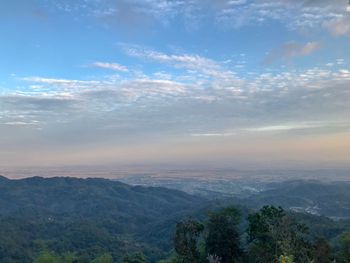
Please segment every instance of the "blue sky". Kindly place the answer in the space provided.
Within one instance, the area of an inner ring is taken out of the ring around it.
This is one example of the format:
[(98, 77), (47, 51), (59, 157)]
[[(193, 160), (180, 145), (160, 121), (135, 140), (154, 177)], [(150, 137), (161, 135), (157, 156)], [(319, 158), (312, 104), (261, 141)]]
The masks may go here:
[(63, 0), (5, 0), (0, 2), (0, 127), (1, 165), (26, 165), (109, 164), (167, 163), (203, 165), (210, 161), (215, 165), (229, 165), (237, 163), (276, 163), (299, 162), (342, 164), (349, 162), (350, 66), (350, 9), (346, 0), (187, 0), (77, 0), (73, 1)]

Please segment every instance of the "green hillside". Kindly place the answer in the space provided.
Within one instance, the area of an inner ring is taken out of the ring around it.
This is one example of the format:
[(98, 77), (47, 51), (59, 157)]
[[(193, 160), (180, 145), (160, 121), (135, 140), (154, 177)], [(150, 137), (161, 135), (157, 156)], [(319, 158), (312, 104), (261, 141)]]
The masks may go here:
[[(326, 261), (313, 262), (329, 262), (335, 258), (346, 263), (350, 224), (349, 220), (335, 220), (289, 209), (297, 204), (304, 205), (311, 200), (321, 202), (337, 211), (338, 199), (347, 194), (345, 185), (336, 190), (333, 184), (327, 185), (314, 182), (299, 182), (284, 183), (245, 199), (208, 200), (179, 191), (158, 187), (131, 186), (120, 182), (104, 179), (83, 179), (63, 177), (49, 178), (34, 177), (20, 180), (11, 180), (0, 176), (0, 263), (113, 263), (124, 262), (128, 263), (157, 262), (186, 263), (204, 263), (213, 262), (220, 263), (243, 262), (251, 263), (279, 262), (280, 256), (285, 260), (295, 259), (294, 263), (303, 262), (316, 258), (328, 257)], [(272, 206), (261, 208), (264, 204), (285, 205), (286, 210)], [(327, 247), (327, 255), (320, 253)], [(222, 260), (216, 262), (218, 254)]]
[[(0, 177), (0, 263), (30, 262), (39, 251), (47, 249), (61, 253), (74, 250), (88, 260), (106, 251), (110, 252), (116, 258), (121, 258), (126, 252), (142, 250), (150, 259), (160, 258), (166, 254), (172, 246), (171, 237), (176, 222), (194, 210), (205, 204), (205, 200), (179, 191), (160, 188), (130, 186), (119, 182), (103, 179), (51, 178), (50, 179), (37, 177), (18, 180), (11, 180)], [(150, 239), (148, 233), (155, 233)]]

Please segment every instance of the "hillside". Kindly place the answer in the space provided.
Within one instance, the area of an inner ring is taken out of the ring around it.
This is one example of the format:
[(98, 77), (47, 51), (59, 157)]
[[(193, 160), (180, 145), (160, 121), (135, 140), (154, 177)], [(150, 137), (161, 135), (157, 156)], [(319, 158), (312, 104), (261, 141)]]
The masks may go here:
[[(210, 181), (192, 177), (186, 178), (182, 178), (179, 176), (171, 178), (152, 177), (147, 176), (133, 176), (123, 179), (124, 182), (137, 185), (155, 185), (183, 191), (213, 200), (222, 199), (227, 199), (233, 202), (256, 209), (266, 205), (270, 205), (281, 206), (292, 211), (316, 215), (323, 215), (337, 220), (350, 218), (350, 181), (333, 181), (305, 179), (295, 180), (286, 180), (281, 176), (271, 181), (262, 179), (258, 180), (244, 179), (236, 179), (228, 177), (222, 178), (217, 178), (213, 177)], [(320, 172), (323, 177), (327, 175), (330, 179), (334, 174), (332, 173)], [(303, 171), (302, 175), (307, 178), (309, 175)], [(296, 178), (301, 175), (293, 174)], [(251, 176), (250, 171), (246, 176)], [(344, 176), (349, 172), (344, 172)]]
[(310, 181), (299, 180), (297, 181), (288, 181), (276, 183), (272, 183), (268, 185), (266, 190), (254, 194), (242, 201), (244, 204), (256, 207), (260, 207), (267, 204), (281, 206), (290, 209), (294, 211), (317, 215), (321, 215), (336, 219), (343, 219), (350, 218), (350, 183), (346, 182), (329, 182), (329, 183), (310, 180)]
[(107, 252), (113, 257), (114, 262), (121, 262), (125, 255), (135, 252), (144, 252), (148, 262), (156, 262), (160, 259), (167, 258), (173, 249), (173, 240), (176, 224), (189, 217), (205, 223), (212, 212), (234, 205), (239, 208), (243, 219), (239, 227), (243, 246), (246, 246), (244, 234), (248, 225), (249, 214), (268, 204), (282, 206), (292, 211), (290, 215), (309, 226), (309, 240), (313, 242), (320, 236), (326, 237), (338, 252), (337, 243), (342, 234), (349, 230), (349, 220), (335, 221), (322, 216), (314, 216), (310, 209), (316, 206), (319, 212), (346, 216), (348, 201), (348, 184), (334, 183), (327, 184), (313, 181), (296, 181), (268, 184), (264, 190), (249, 196), (211, 200), (170, 189), (159, 187), (133, 186), (112, 180), (91, 178), (83, 179), (64, 177), (47, 178), (37, 177), (16, 180), (0, 177), (0, 263), (22, 262), (20, 263), (31, 263), (42, 251), (51, 251), (61, 255), (73, 252), (79, 263), (88, 263)]
[[(149, 187), (131, 186), (119, 182), (103, 179), (51, 178), (36, 177), (18, 180), (10, 180), (1, 176), (0, 181), (0, 248), (0, 262), (5, 263), (10, 262), (14, 258), (19, 262), (30, 262), (37, 252), (44, 249), (54, 250), (60, 253), (71, 250), (76, 251), (88, 259), (109, 250), (116, 259), (123, 256), (127, 251), (142, 250), (150, 259), (162, 257), (171, 248), (171, 236), (176, 222), (194, 210), (205, 204), (205, 200), (179, 191), (156, 187)], [(154, 233), (153, 237), (149, 238), (149, 233)]]

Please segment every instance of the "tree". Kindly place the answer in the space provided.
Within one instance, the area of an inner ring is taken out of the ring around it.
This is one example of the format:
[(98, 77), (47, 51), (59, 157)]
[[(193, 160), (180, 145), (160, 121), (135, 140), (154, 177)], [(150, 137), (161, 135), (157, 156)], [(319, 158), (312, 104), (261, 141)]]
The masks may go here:
[(106, 253), (105, 253), (91, 261), (91, 263), (113, 263), (113, 258), (110, 254)]
[[(78, 261), (77, 256), (73, 253), (66, 253), (62, 255), (58, 255), (52, 252), (47, 251), (43, 251), (34, 261), (34, 263), (74, 263)], [(108, 263), (110, 262), (105, 262)]]
[(240, 214), (238, 210), (231, 207), (218, 212), (210, 214), (208, 225), (208, 234), (206, 239), (206, 243), (207, 253), (210, 255), (215, 255), (219, 257), (221, 263), (229, 263), (240, 262), (241, 258), (242, 252), (240, 248), (240, 236), (238, 231), (237, 226), (240, 221)]
[(294, 260), (292, 256), (287, 256), (281, 255), (279, 259), (279, 263), (294, 263)]
[(341, 235), (340, 240), (341, 249), (337, 256), (337, 262), (344, 263), (350, 263), (350, 231), (349, 233), (345, 233)]
[(304, 225), (298, 223), (285, 213), (281, 207), (277, 208), (273, 206), (264, 206), (259, 212), (249, 215), (248, 219), (249, 223), (248, 231), (249, 251), (249, 262), (278, 262), (281, 256), (285, 257), (292, 258), (297, 262), (301, 263), (310, 261), (310, 256), (311, 248), (310, 244), (306, 241), (305, 236), (307, 229)]
[(197, 242), (200, 235), (204, 228), (204, 227), (200, 222), (190, 219), (178, 223), (176, 226), (175, 239), (174, 237), (175, 250), (179, 257), (180, 262), (185, 263), (194, 263), (199, 262), (200, 255), (197, 246)]
[(215, 255), (208, 255), (207, 259), (209, 263), (221, 263), (221, 258), (219, 256)]
[(329, 244), (326, 239), (322, 238), (319, 238), (316, 242), (314, 246), (313, 257), (314, 263), (330, 263), (331, 261), (331, 248)]
[(142, 252), (138, 252), (133, 254), (127, 255), (123, 258), (123, 262), (126, 263), (145, 263), (147, 262), (145, 257)]
[(61, 263), (60, 257), (55, 254), (55, 253), (47, 251), (43, 252), (34, 260), (34, 263)]

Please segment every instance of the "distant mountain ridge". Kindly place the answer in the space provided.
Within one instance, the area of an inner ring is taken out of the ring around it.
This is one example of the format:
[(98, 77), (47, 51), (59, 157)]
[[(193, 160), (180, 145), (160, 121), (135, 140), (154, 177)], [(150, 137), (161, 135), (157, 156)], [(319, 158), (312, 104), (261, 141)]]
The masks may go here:
[(68, 248), (88, 257), (107, 251), (112, 254), (114, 258), (120, 258), (128, 252), (141, 250), (151, 259), (156, 259), (164, 256), (171, 247), (172, 235), (176, 222), (187, 216), (206, 204), (206, 200), (200, 197), (193, 196), (180, 191), (157, 187), (150, 187), (132, 186), (119, 182), (106, 179), (93, 178), (83, 179), (67, 177), (59, 177), (49, 178), (35, 177), (13, 180), (0, 176), (0, 248), (7, 252), (0, 252), (0, 262), (5, 263), (13, 262), (13, 258), (19, 257), (18, 262), (29, 263), (37, 252), (43, 249), (48, 249), (63, 253)]
[(350, 218), (350, 182), (322, 182), (314, 180), (296, 180), (294, 181), (287, 181), (269, 184), (265, 190), (250, 196), (243, 201), (244, 204), (256, 207), (260, 207), (267, 204), (281, 206), (288, 208), (297, 212), (305, 212), (310, 214), (327, 216), (335, 219)]
[[(126, 212), (131, 213), (136, 210), (150, 213), (161, 214), (168, 213), (174, 209), (179, 212), (199, 203), (204, 199), (193, 196), (180, 191), (167, 189), (159, 187), (150, 187), (132, 186), (116, 181), (98, 178), (90, 178), (84, 179), (68, 177), (58, 177), (50, 178), (34, 177), (16, 180), (11, 180), (3, 176), (0, 180), (0, 215), (12, 214), (29, 209), (34, 212), (43, 212), (57, 214), (74, 213), (80, 216), (96, 216), (96, 213), (110, 209), (109, 212), (114, 213), (122, 213)], [(113, 208), (119, 208), (115, 212)], [(101, 200), (105, 202), (102, 206)]]
[[(125, 178), (123, 181), (131, 184), (154, 185), (176, 189), (207, 198), (213, 200), (221, 199), (222, 200), (226, 199), (230, 200), (234, 203), (239, 204), (255, 209), (259, 209), (263, 206), (268, 204), (283, 207), (294, 211), (316, 215), (321, 215), (329, 217), (333, 219), (346, 219), (350, 218), (350, 181), (330, 181), (332, 174), (330, 174), (328, 180), (303, 179), (293, 180), (283, 180), (282, 176), (275, 181), (265, 180), (258, 180), (232, 179), (229, 177), (207, 180), (192, 177), (184, 178), (177, 177), (171, 178), (167, 178), (144, 176), (139, 178), (135, 176), (129, 178)], [(324, 179), (324, 175), (320, 178)]]

